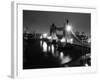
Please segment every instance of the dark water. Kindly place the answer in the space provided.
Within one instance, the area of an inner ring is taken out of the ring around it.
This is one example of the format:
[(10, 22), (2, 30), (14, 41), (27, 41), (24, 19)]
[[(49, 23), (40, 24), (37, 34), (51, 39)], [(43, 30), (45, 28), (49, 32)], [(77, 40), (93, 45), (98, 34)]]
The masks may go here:
[[(40, 40), (38, 39), (30, 39), (26, 40), (23, 40), (23, 69), (34, 69), (39, 68), (37, 69), (42, 68), (47, 68), (62, 67), (66, 66), (70, 67), (85, 66), (85, 63), (87, 63), (90, 67), (91, 63), (90, 58), (86, 58), (86, 56), (84, 59), (84, 55), (87, 55), (85, 54), (90, 53), (90, 49), (89, 47), (85, 47), (80, 45), (68, 44), (68, 43), (64, 46), (66, 47), (60, 47), (62, 46), (57, 47), (57, 49), (55, 51), (55, 55), (52, 55), (52, 52), (48, 52), (47, 50), (47, 52), (43, 52), (43, 49), (40, 45)], [(63, 52), (64, 53), (64, 57), (68, 56), (72, 59), (68, 62), (63, 64), (61, 62), (60, 56), (60, 52)]]

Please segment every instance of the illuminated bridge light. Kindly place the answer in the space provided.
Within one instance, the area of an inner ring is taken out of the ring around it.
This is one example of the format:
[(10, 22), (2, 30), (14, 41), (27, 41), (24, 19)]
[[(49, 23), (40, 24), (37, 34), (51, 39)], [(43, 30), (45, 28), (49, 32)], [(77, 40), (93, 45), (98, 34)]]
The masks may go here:
[(63, 38), (59, 41), (64, 42), (66, 42), (66, 40), (67, 39)]
[(46, 38), (47, 37), (47, 33), (44, 33), (43, 36), (43, 38)]
[(73, 42), (73, 38), (69, 39), (67, 39), (67, 42), (72, 44)]
[(41, 39), (44, 37), (41, 35), (40, 38)]
[(66, 31), (70, 32), (72, 29), (73, 28), (69, 25), (66, 26)]
[(73, 38), (71, 38), (70, 41), (71, 45), (73, 42)]
[(47, 39), (51, 40), (53, 38), (51, 36), (47, 36)]
[(89, 38), (87, 42), (90, 43), (91, 43), (91, 39)]

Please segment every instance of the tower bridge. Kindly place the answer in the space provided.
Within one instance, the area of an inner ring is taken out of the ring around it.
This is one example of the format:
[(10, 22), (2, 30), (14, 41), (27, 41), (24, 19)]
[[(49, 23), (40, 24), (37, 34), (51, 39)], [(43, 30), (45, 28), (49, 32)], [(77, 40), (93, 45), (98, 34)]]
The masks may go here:
[(60, 41), (61, 40), (65, 38), (65, 40), (67, 43), (71, 43), (79, 45), (88, 46), (89, 48), (90, 44), (87, 42), (85, 42), (79, 39), (73, 31), (72, 28), (73, 27), (69, 25), (69, 20), (67, 20), (63, 27), (58, 27), (53, 23), (50, 27), (50, 36), (53, 38), (57, 37)]
[[(58, 27), (53, 23), (50, 27), (50, 32), (48, 33), (40, 34), (38, 38), (36, 34), (36, 37), (32, 38), (32, 40), (27, 40), (29, 39), (25, 40), (24, 43), (25, 46), (27, 47), (24, 46), (25, 50), (24, 48), (24, 55), (28, 55), (25, 57), (29, 57), (26, 59), (30, 59), (28, 60), (29, 64), (31, 61), (34, 65), (33, 64), (33, 68), (35, 64), (38, 67), (42, 66), (41, 65), (41, 60), (42, 62), (44, 67), (47, 66), (45, 67), (61, 66), (84, 66), (88, 64), (90, 67), (91, 63), (90, 61), (91, 59), (91, 48), (89, 44), (89, 43), (83, 41), (79, 39), (75, 33), (73, 32), (72, 28), (73, 27), (69, 25), (69, 21), (67, 20), (63, 27)], [(34, 63), (37, 59), (38, 63), (39, 64), (35, 63)], [(45, 65), (45, 63), (47, 64), (49, 65)], [(26, 44), (27, 43), (26, 45), (25, 43), (26, 40)], [(39, 39), (34, 39), (37, 38)], [(89, 52), (89, 56), (88, 54)]]

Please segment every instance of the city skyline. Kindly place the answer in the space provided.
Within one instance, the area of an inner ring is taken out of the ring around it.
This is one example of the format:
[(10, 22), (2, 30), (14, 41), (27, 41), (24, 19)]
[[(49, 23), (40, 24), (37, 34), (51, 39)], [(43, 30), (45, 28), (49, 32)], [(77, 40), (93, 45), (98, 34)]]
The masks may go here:
[(24, 28), (27, 27), (29, 32), (34, 32), (34, 31), (42, 33), (46, 32), (47, 34), (49, 31), (50, 27), (52, 24), (53, 23), (58, 27), (63, 27), (66, 22), (67, 18), (69, 21), (69, 23), (72, 27), (74, 32), (77, 31), (81, 32), (85, 32), (86, 35), (90, 36), (91, 30), (91, 14), (87, 13), (79, 13), (63, 12), (59, 12), (43, 11), (35, 11), (27, 10), (23, 10), (23, 26)]

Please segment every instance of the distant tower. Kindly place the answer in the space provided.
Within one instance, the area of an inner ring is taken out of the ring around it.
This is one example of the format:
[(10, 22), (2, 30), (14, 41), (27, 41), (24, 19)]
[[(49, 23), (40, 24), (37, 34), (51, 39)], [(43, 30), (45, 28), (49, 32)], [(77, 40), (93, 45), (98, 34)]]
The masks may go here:
[(56, 25), (53, 23), (50, 27), (50, 35), (56, 34)]
[(69, 20), (67, 18), (64, 28), (65, 26), (65, 30), (64, 33), (65, 31), (65, 36), (66, 40), (72, 39), (71, 38), (71, 33), (69, 24)]
[(68, 25), (69, 22), (68, 18), (66, 22), (67, 22)]

